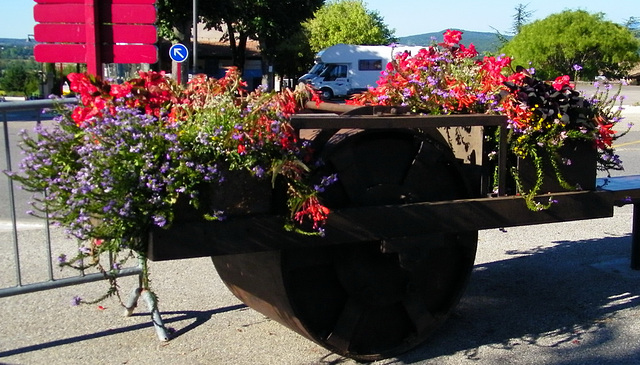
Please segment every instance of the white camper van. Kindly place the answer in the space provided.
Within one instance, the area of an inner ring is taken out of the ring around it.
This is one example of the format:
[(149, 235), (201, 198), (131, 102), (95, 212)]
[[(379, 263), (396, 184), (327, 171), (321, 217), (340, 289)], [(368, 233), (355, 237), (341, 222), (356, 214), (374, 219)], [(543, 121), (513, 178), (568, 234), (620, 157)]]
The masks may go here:
[(320, 51), (316, 56), (315, 63), (309, 72), (301, 77), (298, 81), (308, 83), (315, 89), (321, 91), (322, 98), (329, 99), (333, 97), (340, 97), (364, 91), (369, 87), (376, 86), (376, 82), (387, 65), (398, 52), (408, 52), (414, 54), (424, 47), (392, 46), (366, 46), (342, 44), (338, 44)]

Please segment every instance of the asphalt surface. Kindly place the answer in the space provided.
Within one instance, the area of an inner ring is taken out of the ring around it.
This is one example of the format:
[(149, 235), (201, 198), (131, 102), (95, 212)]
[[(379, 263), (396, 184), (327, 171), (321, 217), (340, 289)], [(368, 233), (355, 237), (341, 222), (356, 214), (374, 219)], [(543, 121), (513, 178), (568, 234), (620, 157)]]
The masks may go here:
[[(380, 361), (374, 364), (554, 364), (558, 365), (597, 364), (640, 364), (640, 273), (629, 269), (632, 207), (616, 208), (612, 218), (481, 231), (475, 268), (466, 293), (450, 319), (427, 343), (399, 357)], [(209, 258), (151, 263), (152, 285), (160, 300), (159, 304), (165, 323), (176, 331), (171, 342), (159, 342), (151, 325), (147, 308), (142, 303), (133, 317), (124, 317), (116, 299), (111, 297), (99, 305), (70, 306), (71, 300), (76, 294), (89, 299), (101, 295), (106, 287), (104, 283), (92, 283), (0, 299), (0, 364), (270, 364), (287, 365), (356, 363), (334, 354), (243, 305), (224, 287)], [(620, 141), (618, 150), (626, 164), (627, 174), (640, 174), (637, 158), (640, 147), (640, 130), (635, 127), (628, 137)], [(21, 242), (25, 242), (24, 254), (28, 257), (38, 257), (42, 235), (36, 226), (24, 225), (20, 231)], [(6, 255), (0, 251), (0, 286), (12, 276)], [(26, 279), (36, 281), (44, 275), (36, 262), (25, 264), (24, 271), (31, 273)], [(640, 125), (640, 108), (628, 108), (627, 119)], [(121, 287), (126, 293), (136, 286), (136, 278), (122, 278)], [(9, 242), (9, 231), (0, 228), (0, 249)], [(62, 240), (54, 231), (54, 243)]]

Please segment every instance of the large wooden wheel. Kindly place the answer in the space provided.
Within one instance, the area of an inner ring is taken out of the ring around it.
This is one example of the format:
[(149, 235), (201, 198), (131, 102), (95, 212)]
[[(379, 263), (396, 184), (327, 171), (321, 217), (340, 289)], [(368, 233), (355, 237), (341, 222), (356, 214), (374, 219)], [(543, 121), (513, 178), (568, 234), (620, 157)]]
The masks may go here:
[[(213, 261), (222, 279), (233, 293), (246, 304), (338, 354), (365, 361), (390, 357), (408, 350), (422, 343), (450, 314), (463, 292), (472, 269), (477, 245), (477, 232), (435, 233), (427, 236), (386, 238), (378, 241), (213, 257)], [(469, 189), (450, 151), (437, 138), (421, 132), (406, 130), (385, 130), (373, 131), (349, 130), (336, 133), (323, 141), (322, 155), (325, 165), (322, 174), (337, 173), (340, 180), (325, 191), (324, 200), (333, 210), (348, 207), (446, 200), (469, 197)]]

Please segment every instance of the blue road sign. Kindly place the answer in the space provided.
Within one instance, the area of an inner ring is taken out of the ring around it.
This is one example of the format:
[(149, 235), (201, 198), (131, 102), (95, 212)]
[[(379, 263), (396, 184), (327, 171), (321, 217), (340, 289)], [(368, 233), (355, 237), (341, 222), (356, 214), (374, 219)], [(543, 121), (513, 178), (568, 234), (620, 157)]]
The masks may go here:
[(187, 58), (189, 54), (188, 50), (186, 46), (182, 44), (176, 44), (172, 46), (171, 47), (169, 51), (169, 55), (172, 60), (176, 62), (184, 62)]

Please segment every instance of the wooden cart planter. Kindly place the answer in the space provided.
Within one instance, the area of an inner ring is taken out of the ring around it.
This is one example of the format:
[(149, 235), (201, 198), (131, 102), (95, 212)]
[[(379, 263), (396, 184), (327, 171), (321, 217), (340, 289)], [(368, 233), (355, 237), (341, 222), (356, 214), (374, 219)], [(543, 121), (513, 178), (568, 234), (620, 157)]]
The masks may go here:
[(500, 141), (498, 194), (492, 194), (493, 165), (488, 160), (484, 137), (507, 124), (505, 117), (481, 115), (431, 116), (406, 115), (396, 108), (352, 108), (327, 104), (324, 108), (333, 108), (339, 113), (312, 113), (295, 115), (291, 123), (312, 141), (325, 164), (323, 174), (338, 173), (338, 182), (327, 189), (322, 200), (333, 210), (325, 227), (325, 237), (305, 236), (283, 230), (285, 218), (276, 212), (239, 214), (223, 222), (208, 222), (196, 219), (179, 220), (169, 229), (154, 229), (149, 236), (149, 256), (154, 261), (211, 255), (218, 273), (233, 294), (249, 306), (336, 353), (359, 360), (374, 360), (393, 356), (421, 344), (451, 313), (463, 293), (474, 264), (478, 230), (493, 228), (566, 221), (613, 216), (614, 203), (638, 191), (629, 188), (617, 193), (595, 190), (595, 163), (586, 175), (585, 190), (553, 193), (556, 203), (548, 210), (537, 212), (530, 211), (519, 196), (507, 195), (506, 140)]

